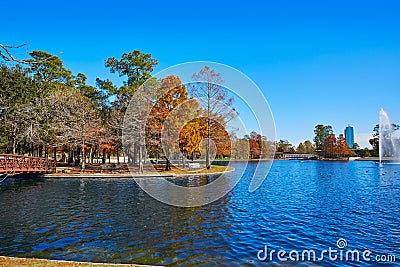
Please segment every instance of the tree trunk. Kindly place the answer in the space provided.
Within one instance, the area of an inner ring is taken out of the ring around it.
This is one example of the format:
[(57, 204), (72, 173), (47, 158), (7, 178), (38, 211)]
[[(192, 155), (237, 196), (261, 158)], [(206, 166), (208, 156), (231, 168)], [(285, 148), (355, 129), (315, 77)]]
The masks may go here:
[(137, 148), (137, 143), (134, 143), (134, 147), (133, 158), (133, 165), (136, 166), (137, 158), (137, 151), (138, 153)]
[(91, 146), (89, 153), (89, 155), (87, 157), (87, 163), (89, 164), (93, 163), (91, 162), (93, 151), (93, 146)]
[(209, 169), (210, 169), (210, 141), (209, 141), (210, 139), (208, 138), (206, 149), (206, 168)]
[(96, 155), (97, 151), (97, 147), (96, 146), (93, 150), (93, 146), (91, 150), (92, 152), (91, 151), (90, 163), (93, 164), (95, 155)]
[(73, 152), (74, 153), (72, 149), (71, 149), (68, 154), (68, 162), (69, 164), (73, 163), (74, 156)]
[(167, 147), (166, 156), (165, 155), (166, 162), (165, 171), (167, 171), (171, 170), (170, 155), (169, 149)]
[(139, 154), (139, 163), (138, 161), (139, 166), (138, 171), (139, 173), (143, 173), (143, 169), (142, 154), (143, 152), (142, 145), (139, 145), (139, 150), (138, 148), (139, 152), (138, 150)]
[(210, 124), (211, 126), (210, 119), (210, 90), (208, 87), (208, 96), (207, 100), (208, 104), (207, 115), (207, 137), (206, 154), (206, 168), (209, 169), (210, 169)]
[(105, 164), (106, 162), (106, 150), (104, 147), (102, 155), (102, 164)]
[(39, 145), (39, 149), (38, 153), (39, 153), (38, 157), (42, 157), (43, 155), (43, 145)]
[(84, 172), (85, 170), (86, 159), (85, 146), (85, 142), (82, 142), (82, 166), (81, 171)]
[(118, 166), (120, 164), (119, 155), (119, 151), (117, 146), (116, 148), (117, 162)]
[(12, 142), (12, 154), (16, 154), (16, 148), (17, 144), (16, 135), (16, 127), (13, 127)]
[(185, 155), (182, 154), (182, 168), (184, 169), (186, 166), (186, 159)]
[(16, 154), (16, 140), (14, 137), (13, 139), (12, 154)]
[(34, 144), (35, 143), (31, 142), (31, 155), (34, 156)]
[(81, 161), (81, 152), (79, 147), (76, 152), (76, 154), (77, 158), (75, 162), (75, 166), (79, 166)]

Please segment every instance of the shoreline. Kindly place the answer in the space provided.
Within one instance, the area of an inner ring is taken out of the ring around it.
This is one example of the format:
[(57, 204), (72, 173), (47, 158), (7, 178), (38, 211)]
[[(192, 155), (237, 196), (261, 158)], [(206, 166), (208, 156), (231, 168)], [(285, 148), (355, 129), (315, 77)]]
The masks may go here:
[(84, 173), (64, 173), (60, 172), (56, 173), (35, 175), (20, 175), (10, 176), (10, 178), (23, 178), (32, 179), (37, 178), (52, 179), (65, 178), (88, 179), (110, 179), (127, 179), (131, 178), (135, 179), (140, 178), (179, 178), (191, 176), (197, 176), (214, 175), (227, 173), (235, 171), (235, 168), (229, 167), (225, 167), (223, 171), (212, 171), (208, 172), (203, 170), (197, 171), (188, 171), (184, 173), (174, 173), (170, 172), (164, 173), (155, 172), (135, 173), (128, 172), (120, 173)]
[[(150, 171), (142, 173), (129, 172), (118, 170), (108, 170), (104, 172), (95, 172), (88, 170), (85, 172), (79, 172), (77, 168), (71, 167), (67, 168), (65, 167), (57, 167), (57, 173), (28, 174), (18, 174), (10, 175), (9, 178), (19, 178), (26, 179), (43, 178), (47, 179), (66, 178), (77, 178), (81, 179), (98, 178), (116, 178), (114, 179), (145, 178), (149, 177), (158, 178), (176, 178), (192, 176), (216, 175), (235, 171), (235, 168), (224, 165), (212, 165), (212, 167), (217, 168), (225, 167), (224, 170), (218, 171), (210, 171), (205, 169), (195, 170), (185, 170), (183, 173), (181, 169), (177, 172), (171, 171)], [(325, 158), (317, 159), (290, 159), (286, 158), (272, 159), (261, 159), (243, 160), (239, 159), (231, 160), (233, 162), (259, 162), (282, 161), (290, 161), (294, 160), (303, 162), (310, 161), (338, 162), (349, 161), (368, 161), (379, 162), (379, 157), (373, 157), (364, 158), (358, 157), (351, 157), (347, 159), (340, 158), (336, 159)], [(75, 170), (73, 172), (65, 172), (65, 169)], [(220, 162), (231, 162), (227, 160), (217, 160)]]
[(16, 266), (21, 267), (45, 266), (51, 266), (58, 267), (56, 266), (71, 267), (94, 267), (98, 266), (105, 267), (154, 267), (157, 265), (152, 265), (130, 264), (125, 264), (103, 263), (86, 262), (76, 261), (54, 260), (47, 259), (29, 258), (14, 257), (5, 256), (0, 256), (0, 267)]

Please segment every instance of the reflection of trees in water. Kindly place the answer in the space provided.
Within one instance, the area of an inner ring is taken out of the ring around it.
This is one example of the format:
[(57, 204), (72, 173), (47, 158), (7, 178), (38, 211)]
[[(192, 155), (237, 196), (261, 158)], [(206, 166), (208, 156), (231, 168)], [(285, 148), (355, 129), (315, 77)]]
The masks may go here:
[[(188, 258), (187, 254), (191, 254), (195, 258), (208, 254), (206, 250), (198, 251), (196, 243), (203, 243), (207, 240), (216, 240), (215, 247), (210, 246), (209, 250), (213, 251), (225, 246), (229, 247), (221, 236), (217, 233), (229, 219), (230, 215), (226, 207), (229, 200), (230, 196), (223, 197), (215, 202), (211, 205), (189, 208), (183, 208), (166, 205), (150, 197), (140, 189), (136, 188), (120, 188), (114, 192), (109, 193), (121, 195), (116, 200), (118, 208), (121, 204), (128, 202), (130, 204), (115, 214), (119, 219), (117, 225), (122, 225), (127, 226), (120, 235), (121, 235), (120, 243), (116, 244), (118, 249), (125, 248), (120, 253), (119, 257), (122, 259), (128, 259), (127, 262), (132, 262), (144, 264), (166, 264), (179, 263), (180, 260), (187, 262)], [(194, 176), (190, 178), (178, 179), (181, 186), (196, 186), (210, 183), (211, 176)]]
[[(202, 246), (195, 244), (200, 242), (202, 244), (208, 240), (212, 239), (217, 241), (213, 248), (211, 244), (208, 250), (213, 251), (225, 246), (228, 248), (228, 244), (224, 244), (224, 239), (219, 236), (218, 231), (222, 228), (221, 224), (225, 224), (230, 216), (226, 204), (229, 197), (223, 197), (217, 201), (212, 205), (188, 208), (175, 207), (163, 204), (155, 200), (151, 201), (154, 205), (154, 209), (149, 205), (141, 212), (144, 214), (152, 214), (148, 216), (146, 232), (150, 235), (143, 241), (139, 243), (145, 256), (138, 258), (134, 263), (169, 264), (179, 264), (180, 261), (187, 263), (188, 258), (195, 258), (207, 255), (207, 250), (198, 250), (197, 248)], [(159, 255), (159, 258), (154, 258), (153, 255)], [(200, 179), (208, 179), (203, 177)], [(152, 222), (149, 226), (150, 221)]]
[[(3, 205), (0, 210), (5, 217), (0, 218), (2, 229), (2, 255), (12, 254), (16, 256), (39, 257), (66, 259), (75, 260), (79, 257), (88, 261), (115, 262), (167, 265), (182, 260), (187, 261), (189, 257), (197, 258), (229, 246), (221, 235), (221, 231), (232, 218), (226, 207), (230, 197), (225, 196), (210, 205), (191, 208), (178, 208), (161, 203), (148, 195), (131, 179), (67, 179), (53, 180), (28, 180), (18, 186), (5, 184), (1, 189), (10, 192), (0, 197)], [(209, 251), (204, 249), (200, 251), (196, 248), (211, 240)], [(20, 250), (28, 252), (16, 254), (12, 247), (20, 242)], [(198, 183), (207, 183), (208, 176), (197, 176)], [(18, 221), (18, 228), (14, 225)]]

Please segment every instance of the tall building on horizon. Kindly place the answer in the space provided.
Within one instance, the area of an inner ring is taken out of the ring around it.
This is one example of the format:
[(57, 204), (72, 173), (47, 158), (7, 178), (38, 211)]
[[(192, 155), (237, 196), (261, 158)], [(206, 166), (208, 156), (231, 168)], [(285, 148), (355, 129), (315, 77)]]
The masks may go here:
[(353, 148), (354, 144), (354, 128), (350, 125), (348, 125), (345, 129), (344, 131), (345, 137), (347, 143), (349, 148)]

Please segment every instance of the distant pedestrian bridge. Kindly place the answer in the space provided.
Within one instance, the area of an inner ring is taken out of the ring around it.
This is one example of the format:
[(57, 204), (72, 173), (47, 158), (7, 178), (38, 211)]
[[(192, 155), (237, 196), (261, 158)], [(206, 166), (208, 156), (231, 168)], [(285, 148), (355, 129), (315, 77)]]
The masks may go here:
[(13, 175), (16, 174), (42, 174), (55, 172), (56, 168), (56, 161), (52, 159), (48, 159), (39, 157), (35, 157), (20, 155), (4, 154), (0, 154), (0, 175), (3, 174)]
[(292, 159), (312, 159), (318, 157), (314, 154), (303, 154), (299, 153), (295, 154), (283, 153), (281, 157), (283, 158)]

